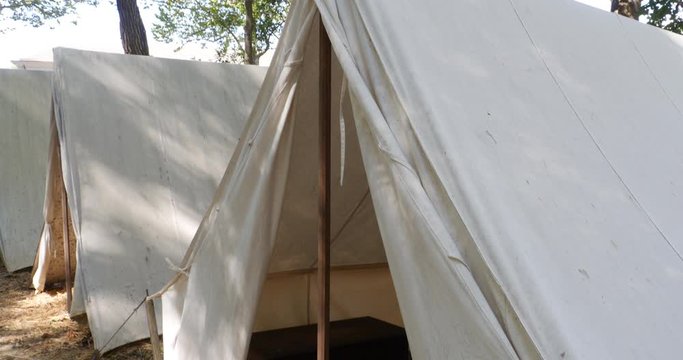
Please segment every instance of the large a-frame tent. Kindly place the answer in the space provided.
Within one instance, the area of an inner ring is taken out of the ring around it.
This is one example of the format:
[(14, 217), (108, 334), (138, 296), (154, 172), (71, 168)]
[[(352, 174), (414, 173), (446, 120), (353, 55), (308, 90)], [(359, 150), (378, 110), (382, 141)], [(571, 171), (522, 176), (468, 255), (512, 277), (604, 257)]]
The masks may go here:
[(60, 199), (62, 177), (65, 185), (71, 235), (75, 240), (77, 262), (71, 315), (86, 312), (95, 347), (101, 352), (149, 336), (144, 310), (132, 313), (147, 294), (159, 290), (173, 273), (168, 264), (181, 260), (217, 187), (252, 108), (266, 71), (263, 67), (195, 62), (62, 49), (55, 49), (53, 134), (48, 180), (48, 194), (45, 200), (45, 231), (37, 256), (34, 280), (38, 288), (52, 270), (65, 274), (63, 261), (53, 270), (50, 248), (62, 248), (62, 231)]
[[(253, 330), (315, 322), (313, 284), (293, 278), (315, 267), (318, 82), (318, 11), (341, 68), (333, 72), (333, 99), (340, 99), (341, 73), (346, 77), (353, 116), (346, 112), (346, 137), (334, 136), (333, 149), (345, 138), (345, 158), (332, 154), (336, 185), (332, 189), (332, 265), (343, 268), (332, 273), (332, 319), (369, 315), (391, 321), (392, 289), (360, 291), (335, 290), (335, 273), (352, 266), (357, 272), (352, 284), (370, 283), (362, 270), (386, 259), (414, 359), (677, 359), (683, 328), (683, 221), (683, 166), (683, 40), (678, 36), (567, 0), (375, 0), (302, 0), (294, 2), (276, 53), (246, 129), (221, 184), (178, 273), (163, 293), (165, 357), (184, 359), (243, 359)], [(343, 187), (338, 183), (343, 163)]]
[(45, 165), (47, 161), (48, 135), (51, 92), (51, 73), (43, 71), (0, 70), (0, 255), (8, 271), (13, 271), (31, 266), (41, 230), (41, 207), (45, 189)]

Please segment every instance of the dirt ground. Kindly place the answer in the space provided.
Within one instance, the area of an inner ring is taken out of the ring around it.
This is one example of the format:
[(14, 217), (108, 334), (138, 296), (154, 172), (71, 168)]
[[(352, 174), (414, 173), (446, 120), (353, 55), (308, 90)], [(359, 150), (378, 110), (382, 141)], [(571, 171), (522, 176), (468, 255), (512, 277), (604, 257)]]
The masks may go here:
[[(94, 351), (91, 335), (85, 319), (71, 320), (65, 310), (66, 295), (63, 289), (54, 290), (37, 294), (29, 287), (30, 277), (30, 269), (9, 274), (0, 261), (0, 360), (15, 360), (31, 359), (70, 360), (91, 359)], [(103, 354), (102, 359), (152, 359), (152, 352), (148, 342), (144, 341)]]

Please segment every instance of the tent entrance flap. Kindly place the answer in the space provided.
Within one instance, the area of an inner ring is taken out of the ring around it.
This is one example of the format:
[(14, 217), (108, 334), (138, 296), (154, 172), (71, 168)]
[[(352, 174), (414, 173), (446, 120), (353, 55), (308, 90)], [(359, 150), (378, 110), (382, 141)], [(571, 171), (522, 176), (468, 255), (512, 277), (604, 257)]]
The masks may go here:
[[(264, 332), (317, 325), (317, 340), (311, 337), (319, 359), (329, 357), (329, 350), (338, 355), (330, 343), (337, 335), (329, 323), (367, 317), (402, 328), (403, 324), (397, 298), (376, 220), (355, 128), (350, 125), (343, 136), (339, 128), (332, 126), (335, 115), (343, 113), (345, 118), (353, 120), (350, 98), (342, 93), (342, 69), (333, 54), (324, 28), (315, 23), (306, 44), (304, 62), (311, 64), (303, 68), (290, 115), (290, 121), (294, 122), (294, 134), (281, 216), (277, 219), (278, 229), (269, 266), (269, 272), (261, 289), (251, 335)], [(341, 176), (341, 150), (345, 152), (347, 166), (343, 187), (338, 180)], [(346, 137), (345, 151), (340, 145), (342, 136)], [(330, 100), (342, 97), (341, 103)], [(258, 343), (259, 348), (268, 344)]]

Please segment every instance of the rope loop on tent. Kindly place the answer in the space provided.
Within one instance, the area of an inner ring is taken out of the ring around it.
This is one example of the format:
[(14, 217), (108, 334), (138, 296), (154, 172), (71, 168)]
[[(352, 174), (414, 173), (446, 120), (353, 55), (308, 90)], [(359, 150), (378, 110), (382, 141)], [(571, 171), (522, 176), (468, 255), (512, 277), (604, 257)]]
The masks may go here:
[(170, 269), (177, 273), (181, 273), (186, 276), (189, 276), (188, 269), (185, 267), (180, 267), (176, 265), (167, 257), (166, 256), (165, 261)]
[(303, 59), (294, 59), (296, 60), (292, 60), (284, 64), (284, 67), (293, 68), (300, 66), (303, 62)]

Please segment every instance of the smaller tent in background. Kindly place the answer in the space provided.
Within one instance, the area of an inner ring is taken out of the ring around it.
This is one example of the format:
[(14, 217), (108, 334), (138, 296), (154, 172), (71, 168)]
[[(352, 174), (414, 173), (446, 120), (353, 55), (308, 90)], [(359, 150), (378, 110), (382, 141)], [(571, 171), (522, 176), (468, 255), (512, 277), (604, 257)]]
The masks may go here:
[(47, 159), (51, 89), (51, 72), (18, 70), (0, 70), (0, 254), (7, 270), (12, 271), (31, 266), (42, 228), (41, 221), (41, 210), (45, 189), (45, 170)]
[(72, 315), (86, 313), (96, 349), (105, 351), (149, 336), (144, 312), (136, 312), (120, 331), (116, 332), (148, 292), (158, 291), (172, 273), (168, 263), (179, 262), (190, 242), (226, 168), (257, 94), (266, 71), (264, 67), (207, 63), (61, 49), (54, 49), (54, 110), (47, 194), (45, 198), (45, 229), (36, 258), (34, 285), (39, 288), (65, 274), (64, 260), (52, 250), (63, 247), (64, 211), (60, 202), (65, 187), (68, 228), (76, 253), (74, 295), (70, 310)]
[(53, 65), (52, 61), (48, 61), (28, 58), (29, 59), (24, 59), (14, 60), (10, 61), (19, 69), (29, 70), (44, 71), (50, 71), (53, 69)]

